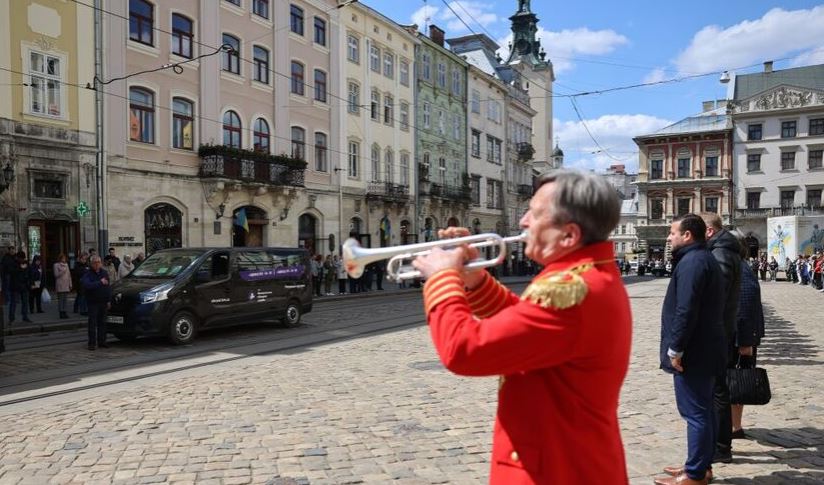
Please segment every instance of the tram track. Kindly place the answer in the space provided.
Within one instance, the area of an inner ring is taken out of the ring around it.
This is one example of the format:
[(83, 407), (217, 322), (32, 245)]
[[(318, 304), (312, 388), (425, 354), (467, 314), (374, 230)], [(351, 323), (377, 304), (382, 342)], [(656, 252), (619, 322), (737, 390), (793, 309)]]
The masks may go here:
[[(83, 369), (75, 369), (71, 371), (23, 381), (0, 384), (0, 408), (112, 386), (201, 368), (231, 363), (271, 354), (286, 352), (312, 346), (329, 344), (366, 335), (410, 328), (424, 323), (422, 314), (419, 310), (414, 312), (365, 322), (321, 328), (317, 328), (284, 338), (283, 333), (277, 338), (263, 339), (252, 342), (244, 342), (217, 348), (199, 349), (192, 352), (159, 357), (153, 354), (151, 360), (140, 362), (116, 362), (103, 368), (98, 368), (92, 371), (110, 373), (123, 371), (150, 363), (158, 369), (121, 377), (100, 376), (100, 380), (86, 384), (57, 386), (56, 390), (49, 390), (51, 382), (79, 381), (89, 377), (90, 371)], [(235, 351), (241, 355), (236, 355), (176, 366), (170, 365), (173, 361), (183, 359), (192, 360), (217, 351), (223, 353)], [(19, 397), (12, 397), (22, 393), (26, 395)], [(296, 343), (285, 343), (293, 339)], [(284, 345), (271, 345), (280, 342)], [(242, 353), (236, 351), (246, 348)]]
[[(12, 355), (17, 352), (37, 350), (47, 348), (52, 348), (56, 346), (83, 343), (87, 340), (85, 334), (82, 329), (57, 331), (52, 334), (46, 333), (27, 335), (15, 342), (8, 345), (7, 355)], [(351, 301), (334, 300), (330, 301), (315, 300), (312, 312), (304, 316), (304, 319), (335, 312), (345, 313), (349, 310), (364, 307), (364, 300), (370, 297), (362, 297)], [(389, 294), (385, 297), (392, 297), (393, 303), (402, 302), (421, 298), (420, 292), (398, 295)], [(220, 327), (219, 331), (231, 328), (238, 329), (250, 328), (257, 324), (265, 325), (272, 320), (263, 320), (259, 322), (231, 327)], [(328, 305), (333, 305), (337, 303), (338, 305), (323, 308)], [(377, 295), (378, 298), (384, 295)]]

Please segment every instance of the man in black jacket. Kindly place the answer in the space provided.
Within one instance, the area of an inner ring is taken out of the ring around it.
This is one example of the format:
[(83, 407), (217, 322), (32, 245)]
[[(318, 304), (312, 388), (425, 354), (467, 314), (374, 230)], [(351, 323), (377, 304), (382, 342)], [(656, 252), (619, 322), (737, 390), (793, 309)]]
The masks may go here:
[(707, 241), (707, 247), (719, 264), (724, 281), (724, 299), (723, 316), (726, 340), (728, 344), (727, 353), (727, 364), (716, 380), (714, 392), (714, 403), (718, 420), (718, 427), (716, 454), (714, 462), (728, 463), (732, 461), (732, 423), (729, 391), (726, 381), (726, 368), (736, 364), (738, 352), (735, 343), (735, 332), (738, 310), (741, 279), (741, 266), (740, 245), (736, 237), (724, 229), (720, 216), (716, 213), (702, 213), (701, 216), (707, 227), (706, 237)]
[(725, 366), (724, 352), (726, 347), (722, 313), (724, 307), (723, 292), (723, 280), (718, 264), (707, 249), (705, 243), (706, 226), (700, 216), (688, 214), (672, 223), (668, 240), (673, 248), (674, 268), (663, 305), (660, 352), (661, 368), (666, 372), (673, 374), (676, 404), (680, 414), (687, 423), (688, 457), (683, 467), (668, 467), (663, 470), (671, 476), (654, 480), (657, 485), (706, 485), (711, 477), (711, 465), (714, 454), (717, 428), (713, 397), (713, 388), (716, 377)]
[(108, 272), (102, 268), (102, 262), (100, 257), (95, 255), (90, 258), (90, 268), (82, 275), (80, 283), (83, 287), (88, 307), (88, 350), (94, 350), (98, 347), (108, 347), (106, 340), (107, 335), (106, 320), (111, 298), (111, 288)]

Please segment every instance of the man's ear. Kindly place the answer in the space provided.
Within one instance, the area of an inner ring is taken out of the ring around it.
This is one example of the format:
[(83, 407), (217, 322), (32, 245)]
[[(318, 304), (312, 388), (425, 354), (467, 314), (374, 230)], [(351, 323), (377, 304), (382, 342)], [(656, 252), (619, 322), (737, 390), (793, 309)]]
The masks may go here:
[(563, 246), (569, 248), (577, 246), (581, 242), (583, 238), (582, 231), (579, 225), (575, 223), (568, 223), (563, 226), (564, 236), (561, 242)]

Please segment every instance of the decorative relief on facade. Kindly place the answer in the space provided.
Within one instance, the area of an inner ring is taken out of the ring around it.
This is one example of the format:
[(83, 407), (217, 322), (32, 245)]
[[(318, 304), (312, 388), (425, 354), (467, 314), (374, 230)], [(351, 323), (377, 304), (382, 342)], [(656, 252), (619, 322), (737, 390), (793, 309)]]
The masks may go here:
[(755, 102), (755, 109), (763, 110), (804, 107), (813, 103), (813, 93), (810, 91), (803, 91), (785, 87), (780, 87), (770, 93), (760, 97)]
[(34, 42), (41, 51), (48, 52), (54, 49), (54, 42), (44, 36), (41, 36), (34, 41)]

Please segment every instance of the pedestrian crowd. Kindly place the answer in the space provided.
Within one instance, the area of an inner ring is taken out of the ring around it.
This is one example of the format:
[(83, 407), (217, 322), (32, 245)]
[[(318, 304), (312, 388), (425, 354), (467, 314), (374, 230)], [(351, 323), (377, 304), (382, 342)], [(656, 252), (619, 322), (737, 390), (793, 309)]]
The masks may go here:
[[(75, 294), (73, 313), (89, 317), (91, 330), (98, 327), (101, 303), (111, 284), (129, 273), (142, 263), (145, 258), (141, 251), (134, 256), (124, 255), (122, 261), (116, 254), (115, 248), (110, 248), (107, 255), (101, 259), (93, 247), (86, 252), (80, 253), (71, 265), (65, 253), (60, 253), (56, 258), (51, 269), (59, 319), (69, 319), (68, 304), (69, 296), (74, 290)], [(51, 301), (52, 297), (46, 288), (47, 274), (50, 269), (45, 267), (41, 255), (35, 255), (29, 260), (25, 252), (16, 250), (15, 246), (8, 246), (5, 254), (0, 259), (0, 279), (2, 283), (2, 294), (8, 309), (7, 325), (14, 325), (19, 304), (22, 322), (31, 323), (30, 313), (44, 313), (42, 303)], [(89, 348), (105, 345), (105, 335), (100, 336), (96, 332), (93, 340), (90, 335)], [(100, 287), (106, 287), (104, 292)]]
[[(807, 286), (820, 292), (824, 293), (824, 280), (821, 275), (824, 271), (824, 252), (820, 250), (811, 255), (801, 255), (793, 260), (788, 257), (784, 263), (784, 268), (787, 281), (803, 286)], [(770, 269), (770, 281), (776, 281), (774, 276), (775, 270)], [(772, 257), (769, 268), (774, 266), (778, 270), (778, 265)], [(766, 275), (761, 272), (761, 278), (763, 282)], [(756, 265), (755, 261), (751, 260), (750, 265)], [(757, 263), (760, 267), (763, 260)]]

